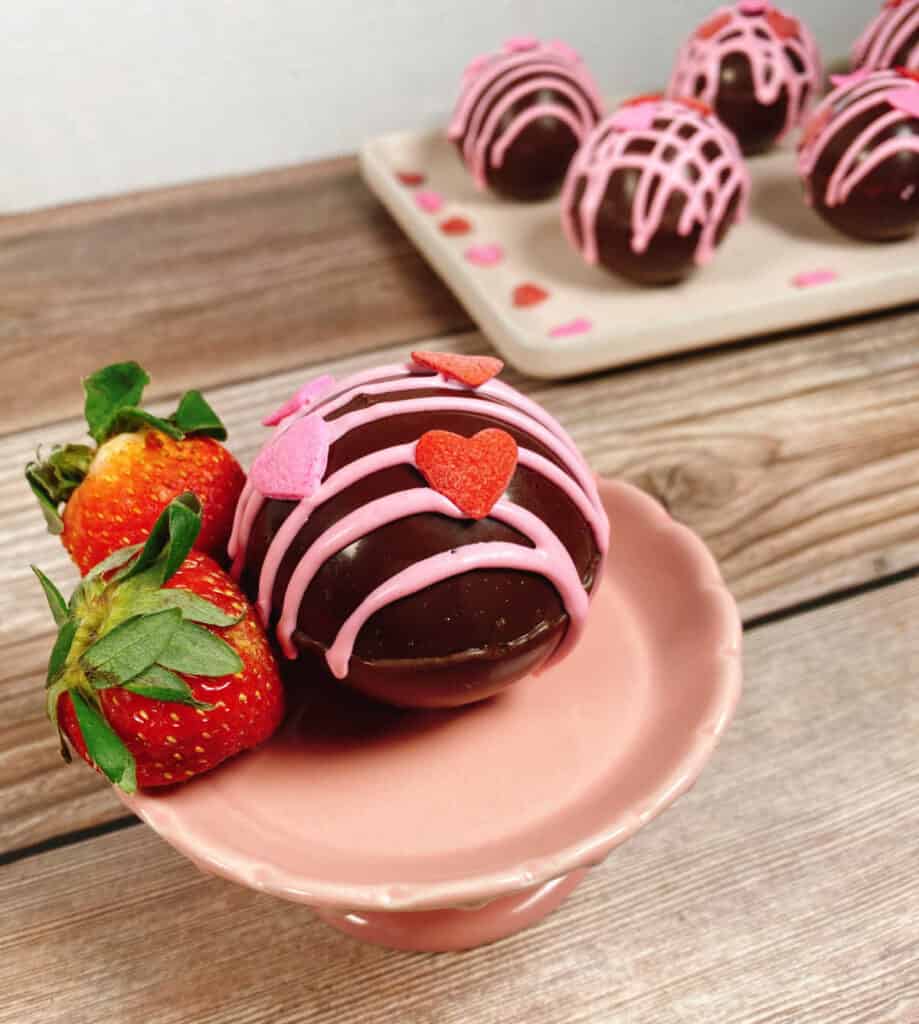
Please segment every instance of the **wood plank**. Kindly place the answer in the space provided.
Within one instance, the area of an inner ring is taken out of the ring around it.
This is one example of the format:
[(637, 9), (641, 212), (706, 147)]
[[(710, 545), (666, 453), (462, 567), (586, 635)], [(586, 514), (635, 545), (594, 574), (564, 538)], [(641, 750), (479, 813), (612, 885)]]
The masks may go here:
[(355, 159), (347, 158), (237, 178), (64, 207), (0, 220), (0, 341), (4, 357), (3, 407), (0, 430), (9, 431), (75, 414), (81, 405), (72, 381), (109, 361), (130, 356), (139, 360), (154, 374), (153, 395), (173, 394), (193, 382), (209, 386), (413, 338), (470, 327), (469, 319), (360, 180)]
[[(747, 619), (919, 564), (919, 313), (912, 312), (759, 346), (748, 346), (559, 385), (524, 381), (510, 372), (507, 376), (561, 417), (598, 471), (637, 482), (705, 537), (719, 559)], [(10, 649), (8, 681), (1, 695), (9, 709), (0, 724), (0, 852), (18, 848), (68, 829), (89, 826), (122, 813), (119, 803), (88, 773), (74, 768), (65, 775), (41, 707), (42, 636), (48, 636), (49, 618), (27, 564), (35, 560), (56, 578), (66, 575), (67, 560), (56, 541), (48, 537), (19, 476), (19, 467), (40, 439), (50, 442), (76, 437), (80, 427), (72, 421), (0, 439), (0, 565), (6, 585), (0, 596), (0, 646)], [(211, 397), (229, 425), (235, 449), (248, 462), (264, 432), (257, 421), (302, 381), (303, 373), (293, 372), (214, 391)], [(404, 346), (366, 356), (322, 363), (318, 368), (341, 373), (382, 360), (404, 358)], [(436, 344), (462, 351), (482, 350), (480, 336), (469, 335)], [(50, 779), (64, 780), (66, 796), (54, 809)]]
[(919, 666), (919, 580), (913, 580), (758, 630), (747, 639), (748, 686), (736, 720), (695, 790), (597, 869), (561, 911), (530, 932), (463, 956), (411, 956), (360, 946), (324, 927), (305, 910), (203, 876), (142, 827), (21, 861), (0, 874), (5, 923), (0, 941), (0, 1023), (98, 1022), (281, 1024), (397, 1020), (405, 1024), (597, 1024), (601, 1022), (676, 1024), (914, 1024), (919, 1018), (919, 906), (916, 743), (919, 723), (913, 683)]

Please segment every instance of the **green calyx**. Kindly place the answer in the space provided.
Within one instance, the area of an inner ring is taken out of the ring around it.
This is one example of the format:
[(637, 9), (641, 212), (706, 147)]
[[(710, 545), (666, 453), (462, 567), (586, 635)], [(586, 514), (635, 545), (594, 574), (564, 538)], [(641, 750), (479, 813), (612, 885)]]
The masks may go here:
[(201, 526), (201, 506), (194, 494), (186, 493), (171, 501), (158, 520), (145, 544), (120, 550), (92, 570), (78, 586), (68, 603), (45, 574), (33, 566), (59, 630), (49, 661), (46, 684), (47, 713), (59, 732), (63, 757), (71, 759), (58, 719), (58, 703), (63, 693), (69, 693), (89, 756), (112, 783), (129, 793), (136, 790), (136, 767), (133, 756), (107, 721), (100, 697), (102, 691), (116, 687), (156, 700), (208, 709), (213, 706), (197, 701), (182, 674), (213, 677), (238, 673), (244, 666), (238, 654), (225, 640), (202, 626), (229, 627), (240, 621), (190, 590), (163, 588), (190, 552)]
[[(177, 440), (192, 436), (207, 436), (222, 441), (228, 436), (225, 427), (199, 391), (193, 390), (183, 395), (175, 412), (167, 417), (158, 417), (140, 408), (143, 392), (150, 379), (141, 366), (134, 361), (112, 364), (84, 379), (85, 415), (91, 437), (99, 445), (120, 433), (131, 433), (146, 427), (154, 428)], [(25, 469), (26, 478), (42, 509), (51, 533), (61, 533), (62, 522), (59, 510), (84, 479), (95, 455), (95, 449), (85, 445), (68, 445), (54, 448), (48, 458), (31, 461)]]

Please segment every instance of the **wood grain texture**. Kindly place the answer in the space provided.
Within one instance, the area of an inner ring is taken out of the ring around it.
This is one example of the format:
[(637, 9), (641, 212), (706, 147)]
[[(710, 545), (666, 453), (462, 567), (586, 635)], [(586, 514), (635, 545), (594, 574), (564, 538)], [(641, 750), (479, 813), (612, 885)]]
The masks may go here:
[(469, 319), (359, 179), (355, 160), (348, 158), (237, 178), (64, 207), (0, 220), (0, 342), (4, 358), (0, 430), (9, 431), (76, 414), (81, 401), (71, 382), (101, 365), (131, 355), (154, 372), (153, 395), (174, 393), (191, 384), (210, 386), (390, 343), (470, 327)]
[(910, 581), (758, 630), (747, 639), (747, 688), (736, 720), (695, 790), (598, 868), (560, 911), (534, 930), (463, 956), (411, 956), (361, 946), (323, 927), (308, 911), (202, 876), (145, 828), (137, 828), (22, 861), (0, 873), (4, 912), (0, 934), (0, 1022), (160, 1024), (356, 1024), (391, 1020), (406, 1024), (913, 1024), (919, 1021), (919, 833), (915, 828), (919, 775), (915, 754), (919, 724), (914, 682), (919, 666), (919, 581)]
[[(526, 390), (562, 419), (599, 473), (631, 479), (662, 501), (676, 518), (694, 527), (712, 547), (747, 619), (919, 564), (919, 313), (912, 312), (759, 346), (744, 347), (559, 385), (525, 381), (509, 372), (505, 378)], [(124, 814), (121, 805), (90, 772), (61, 765), (54, 737), (43, 714), (41, 681), (51, 640), (50, 619), (28, 565), (33, 560), (68, 587), (75, 577), (57, 540), (48, 536), (21, 478), (21, 466), (41, 438), (47, 443), (78, 438), (83, 427), (76, 420), (0, 438), (0, 571), (6, 583), (0, 595), (0, 647), (7, 651), (0, 703), (0, 853)], [(215, 390), (209, 394), (230, 428), (233, 448), (247, 464), (265, 433), (257, 422), (303, 381), (298, 371)], [(339, 373), (405, 357), (405, 346), (369, 355), (323, 362), (314, 369)], [(481, 351), (485, 345), (477, 334), (431, 343), (460, 351)]]

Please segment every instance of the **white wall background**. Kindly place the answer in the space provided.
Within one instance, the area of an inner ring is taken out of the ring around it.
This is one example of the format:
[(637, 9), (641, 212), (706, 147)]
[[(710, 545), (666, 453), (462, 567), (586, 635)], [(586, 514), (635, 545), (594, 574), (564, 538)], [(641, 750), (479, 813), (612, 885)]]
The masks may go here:
[[(451, 106), (461, 70), (470, 57), (522, 32), (567, 40), (585, 55), (605, 92), (618, 94), (658, 87), (666, 77), (677, 43), (717, 4), (717, 0), (369, 0), (359, 3), (336, 0), (0, 0), (0, 209), (11, 210), (285, 164), (354, 150), (363, 137), (396, 128), (441, 122)], [(881, 0), (788, 0), (789, 7), (811, 25), (828, 57), (841, 56)]]

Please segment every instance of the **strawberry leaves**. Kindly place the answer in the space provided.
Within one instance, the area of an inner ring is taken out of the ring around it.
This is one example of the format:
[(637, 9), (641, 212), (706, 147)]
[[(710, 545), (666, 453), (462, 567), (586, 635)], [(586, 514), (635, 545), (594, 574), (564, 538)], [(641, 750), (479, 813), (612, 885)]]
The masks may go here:
[(94, 454), (92, 449), (84, 445), (68, 445), (54, 448), (48, 458), (43, 461), (39, 458), (28, 463), (25, 470), (25, 477), (42, 510), (49, 532), (60, 535), (64, 526), (58, 510), (61, 503), (65, 503), (80, 484), (88, 471)]
[(192, 390), (183, 395), (177, 409), (171, 416), (164, 418), (153, 415), (140, 407), (143, 392), (150, 379), (146, 372), (134, 361), (109, 365), (84, 379), (85, 403), (84, 410), (90, 434), (99, 445), (116, 434), (134, 431), (146, 426), (159, 430), (177, 441), (192, 435), (207, 436), (223, 441), (227, 436), (226, 428), (198, 390)]
[[(136, 788), (136, 766), (131, 754), (107, 721), (100, 693), (118, 687), (148, 699), (209, 710), (214, 706), (197, 700), (188, 682), (181, 675), (217, 678), (243, 671), (243, 659), (228, 642), (204, 626), (231, 628), (245, 615), (233, 616), (196, 593), (179, 587), (164, 587), (189, 555), (201, 527), (201, 506), (194, 494), (186, 493), (173, 500), (158, 518), (145, 544), (119, 550), (85, 577), (68, 604), (56, 586), (39, 569), (34, 569), (59, 630), (48, 664), (47, 685), (48, 715), (60, 731), (57, 702), (65, 692), (70, 695), (87, 751), (98, 768), (116, 785), (130, 793)], [(70, 757), (62, 737), (62, 755)]]
[(78, 691), (72, 691), (70, 695), (86, 748), (93, 761), (108, 779), (125, 792), (132, 793), (136, 791), (136, 765), (133, 757), (121, 739), (109, 725), (99, 709), (87, 700)]

